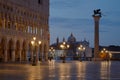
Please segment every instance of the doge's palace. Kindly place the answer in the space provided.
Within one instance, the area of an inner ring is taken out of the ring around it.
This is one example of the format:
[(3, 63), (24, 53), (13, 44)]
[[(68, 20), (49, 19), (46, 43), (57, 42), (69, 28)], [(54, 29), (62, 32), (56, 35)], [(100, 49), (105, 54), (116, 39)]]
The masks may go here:
[[(35, 53), (36, 57), (36, 60), (42, 59), (43, 60), (47, 60), (48, 58), (47, 53), (48, 55), (49, 41), (49, 0), (0, 0), (0, 62), (16, 62), (16, 61), (20, 62), (25, 61), (31, 61), (33, 60), (33, 56)], [(34, 47), (31, 43), (31, 42), (34, 36), (35, 37), (37, 38), (35, 39), (41, 41), (41, 44), (36, 46), (34, 51)], [(29, 56), (29, 60), (28, 58)]]

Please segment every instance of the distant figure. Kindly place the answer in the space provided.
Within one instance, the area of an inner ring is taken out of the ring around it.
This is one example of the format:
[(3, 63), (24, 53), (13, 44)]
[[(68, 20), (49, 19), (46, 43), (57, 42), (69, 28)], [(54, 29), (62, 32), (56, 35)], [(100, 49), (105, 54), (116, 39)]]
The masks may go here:
[(94, 10), (94, 15), (100, 15), (101, 17), (101, 9), (98, 9)]

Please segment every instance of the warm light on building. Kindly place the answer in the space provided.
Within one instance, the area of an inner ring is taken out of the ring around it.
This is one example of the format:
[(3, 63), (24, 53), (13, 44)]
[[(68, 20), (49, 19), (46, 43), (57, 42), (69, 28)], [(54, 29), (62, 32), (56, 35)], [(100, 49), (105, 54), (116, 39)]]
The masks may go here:
[[(42, 3), (42, 4), (37, 1), (41, 1), (41, 0), (36, 1), (32, 0), (7, 0), (8, 1), (4, 0), (0, 1), (0, 37), (0, 43), (2, 48), (0, 50), (1, 50), (0, 57), (3, 62), (7, 62), (12, 61), (12, 62), (19, 61), (28, 61), (28, 55), (30, 59), (32, 55), (31, 44), (33, 45), (34, 43), (34, 46), (36, 42), (34, 41), (38, 41), (37, 43), (42, 45), (40, 47), (39, 45), (37, 50), (40, 59), (41, 56), (44, 56), (44, 58), (46, 61), (48, 57), (47, 56), (49, 49), (49, 42), (48, 35), (50, 34), (49, 31), (49, 26), (48, 22), (49, 18), (49, 0), (42, 0)], [(5, 46), (7, 47), (4, 47)]]

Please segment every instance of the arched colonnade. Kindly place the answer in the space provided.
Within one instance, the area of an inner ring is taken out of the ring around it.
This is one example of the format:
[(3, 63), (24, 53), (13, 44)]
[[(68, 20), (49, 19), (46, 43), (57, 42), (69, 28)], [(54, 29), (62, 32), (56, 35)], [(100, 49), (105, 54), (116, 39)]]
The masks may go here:
[(43, 41), (40, 45), (36, 46), (36, 47), (35, 51), (34, 48), (31, 43), (31, 39), (25, 40), (16, 38), (12, 38), (6, 37), (2, 36), (4, 37), (0, 37), (0, 61), (3, 62), (24, 62), (22, 61), (26, 62), (34, 60), (33, 59), (33, 57), (34, 53), (37, 57), (36, 58), (37, 61), (41, 59), (47, 60), (47, 53), (48, 47), (47, 49), (47, 44), (43, 44), (45, 43)]

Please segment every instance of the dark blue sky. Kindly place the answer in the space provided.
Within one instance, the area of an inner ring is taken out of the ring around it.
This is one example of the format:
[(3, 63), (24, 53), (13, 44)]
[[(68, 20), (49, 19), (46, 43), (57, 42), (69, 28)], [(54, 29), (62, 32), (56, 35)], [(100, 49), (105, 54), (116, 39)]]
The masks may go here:
[(94, 45), (94, 23), (92, 15), (94, 9), (98, 9), (100, 8), (103, 15), (100, 21), (100, 45), (104, 46), (113, 45), (120, 45), (120, 35), (119, 37), (120, 31), (120, 4), (119, 6), (120, 0), (50, 0), (50, 20), (49, 24), (50, 28), (50, 33), (51, 37), (50, 40), (51, 44), (55, 42), (58, 36), (61, 42), (64, 36), (67, 41), (67, 38), (71, 35), (71, 31), (76, 38), (78, 42), (85, 39), (90, 42), (90, 46), (93, 47)]

